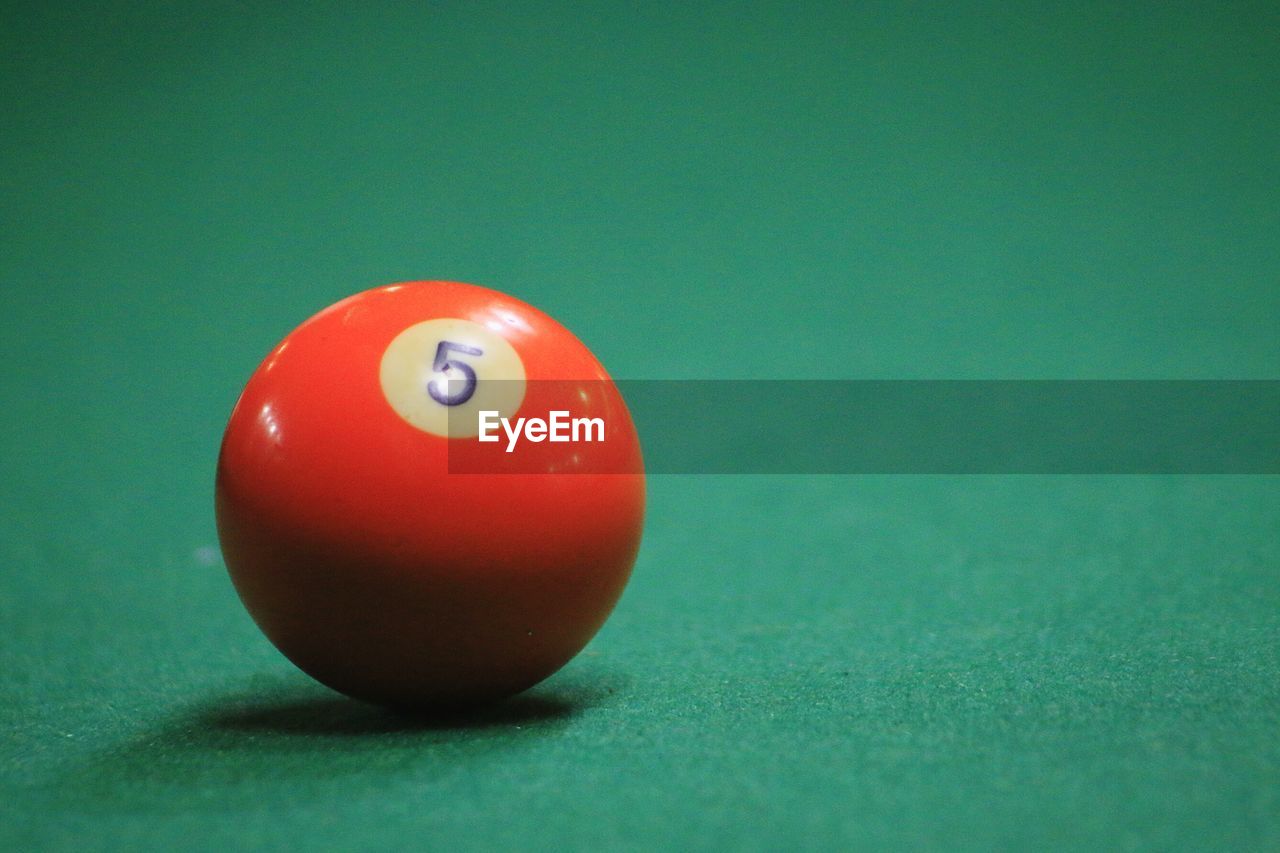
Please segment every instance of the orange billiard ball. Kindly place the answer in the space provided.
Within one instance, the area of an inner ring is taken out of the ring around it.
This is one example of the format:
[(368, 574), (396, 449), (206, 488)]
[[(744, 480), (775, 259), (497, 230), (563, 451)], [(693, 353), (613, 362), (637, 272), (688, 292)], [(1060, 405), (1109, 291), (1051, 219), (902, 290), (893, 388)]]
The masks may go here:
[[(222, 551), (235, 588), (262, 632), (297, 666), (329, 687), (363, 700), (401, 706), (442, 707), (496, 700), (530, 687), (568, 662), (600, 628), (624, 590), (641, 541), (645, 486), (639, 443), (627, 406), (602, 365), (576, 337), (545, 313), (498, 291), (454, 282), (412, 282), (369, 290), (332, 305), (303, 323), (271, 351), (249, 380), (229, 419), (217, 467), (216, 514)], [(547, 440), (547, 424), (559, 412), (585, 428), (574, 440)]]

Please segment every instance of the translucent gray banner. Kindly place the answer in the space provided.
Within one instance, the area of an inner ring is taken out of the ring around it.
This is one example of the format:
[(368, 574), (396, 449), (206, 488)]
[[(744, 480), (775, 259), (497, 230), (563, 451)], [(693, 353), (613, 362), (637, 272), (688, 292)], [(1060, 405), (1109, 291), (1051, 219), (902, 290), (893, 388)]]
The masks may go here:
[[(644, 453), (644, 468), (650, 474), (1280, 474), (1280, 381), (934, 381), (623, 380), (616, 383), (631, 412)], [(479, 455), (457, 465), (451, 452), (450, 470), (459, 473), (531, 472), (548, 458), (546, 445), (524, 468), (513, 455), (494, 468)], [(584, 465), (563, 472), (610, 473), (607, 463)], [(569, 393), (532, 394), (525, 398), (570, 398)], [(579, 456), (603, 460), (613, 456)]]

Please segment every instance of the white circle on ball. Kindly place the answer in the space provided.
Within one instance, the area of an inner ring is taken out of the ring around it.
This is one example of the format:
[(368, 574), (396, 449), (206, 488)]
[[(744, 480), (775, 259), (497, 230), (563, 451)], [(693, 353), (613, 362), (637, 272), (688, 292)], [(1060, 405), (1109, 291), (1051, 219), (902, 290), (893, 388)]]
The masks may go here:
[(468, 438), (478, 435), (480, 411), (497, 412), (500, 418), (515, 417), (526, 392), (526, 373), (520, 356), (505, 338), (479, 323), (454, 318), (439, 318), (414, 324), (397, 335), (384, 351), (380, 366), (380, 382), (385, 399), (401, 418), (419, 430), (445, 438)]

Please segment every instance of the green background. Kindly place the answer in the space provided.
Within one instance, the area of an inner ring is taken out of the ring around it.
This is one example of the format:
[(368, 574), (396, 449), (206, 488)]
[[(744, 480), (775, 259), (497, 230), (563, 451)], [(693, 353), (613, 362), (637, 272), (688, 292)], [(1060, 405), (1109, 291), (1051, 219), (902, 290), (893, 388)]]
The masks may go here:
[(292, 669), (259, 634), (237, 602), (217, 554), (210, 493), (220, 431), (243, 382), (269, 348), (307, 315), (353, 291), (402, 279), (449, 278), (491, 285), (543, 308), (581, 335), (616, 376), (631, 378), (1280, 378), (1280, 12), (1274, 4), (558, 3), (214, 3), (4, 4), (0, 43), (0, 847), (595, 848), (1272, 848), (1280, 846), (1280, 485), (1275, 477), (653, 477), (645, 542), (629, 592), (598, 639), (562, 673), (510, 705), (464, 720), (407, 720), (333, 696)]

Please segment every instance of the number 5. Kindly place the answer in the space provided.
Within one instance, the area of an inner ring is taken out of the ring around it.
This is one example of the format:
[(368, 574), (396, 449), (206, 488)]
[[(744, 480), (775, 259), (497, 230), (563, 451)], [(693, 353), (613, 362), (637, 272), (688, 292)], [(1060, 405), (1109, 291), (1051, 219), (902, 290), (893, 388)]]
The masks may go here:
[[(468, 363), (448, 358), (450, 351), (473, 356), (483, 356), (483, 349), (448, 341), (441, 341), (438, 345), (433, 364), (433, 371), (447, 375), (433, 379), (428, 383), (427, 390), (432, 399), (445, 406), (456, 406), (467, 402), (474, 394), (478, 380), (474, 370)], [(460, 371), (465, 379), (465, 386), (454, 393), (449, 393), (449, 371)]]

